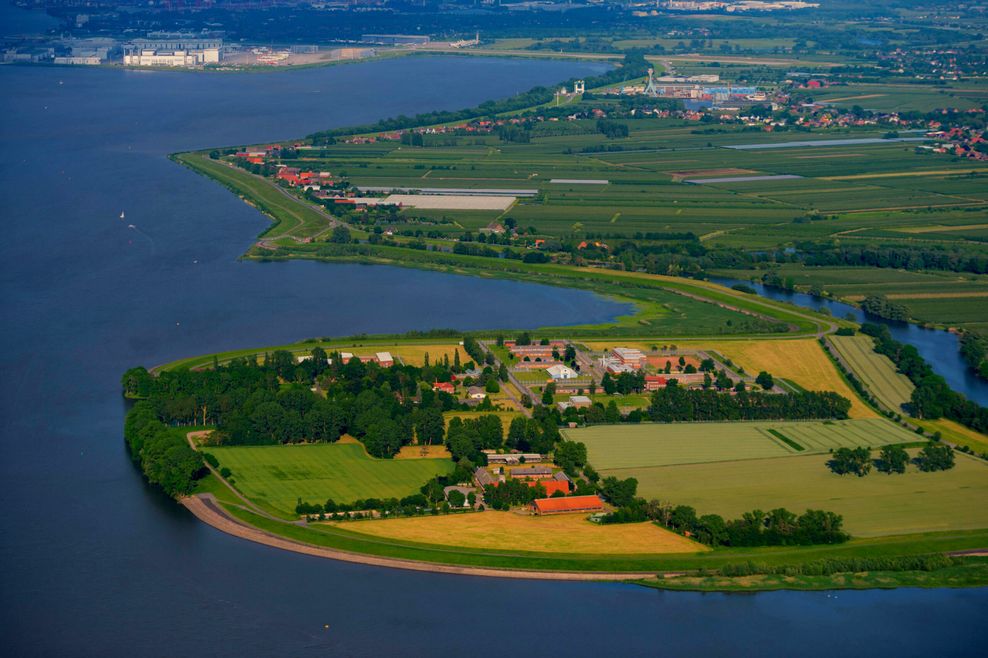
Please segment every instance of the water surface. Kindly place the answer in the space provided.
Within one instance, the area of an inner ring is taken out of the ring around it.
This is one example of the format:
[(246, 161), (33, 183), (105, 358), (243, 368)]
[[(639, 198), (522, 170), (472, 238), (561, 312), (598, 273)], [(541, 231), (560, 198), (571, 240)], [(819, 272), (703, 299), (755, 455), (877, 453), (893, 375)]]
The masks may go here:
[(0, 544), (0, 617), (6, 655), (178, 656), (451, 655), (557, 654), (578, 655), (967, 655), (975, 645), (988, 602), (988, 590), (729, 595), (669, 594), (621, 585), (508, 581), (394, 571), (291, 554), (230, 537), (200, 523), (173, 502), (145, 486), (124, 452), (119, 378), (124, 368), (218, 350), (275, 344), (312, 336), (448, 327), (471, 328), (598, 322), (625, 308), (584, 292), (392, 268), (295, 262), (268, 264), (237, 261), (267, 221), (227, 191), (164, 158), (171, 151), (234, 143), (270, 141), (395, 114), (467, 106), (488, 98), (601, 70), (599, 65), (542, 61), (424, 58), (262, 75), (208, 75), (55, 68), (0, 67), (0, 205), (5, 234), (0, 246), (3, 350), (0, 354), (0, 497), (6, 517)]

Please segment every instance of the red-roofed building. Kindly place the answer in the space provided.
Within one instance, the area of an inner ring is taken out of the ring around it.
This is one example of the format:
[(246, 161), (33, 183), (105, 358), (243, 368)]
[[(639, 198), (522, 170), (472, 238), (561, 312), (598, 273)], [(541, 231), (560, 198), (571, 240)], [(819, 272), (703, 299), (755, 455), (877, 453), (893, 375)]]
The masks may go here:
[(455, 391), (454, 383), (449, 382), (436, 382), (433, 386), (433, 391), (439, 391), (447, 393), (453, 395)]
[(599, 512), (605, 510), (600, 498), (595, 495), (586, 495), (584, 496), (577, 496), (537, 499), (532, 502), (532, 511), (538, 515), (586, 512)]
[(546, 479), (535, 481), (527, 481), (528, 486), (533, 487), (537, 485), (541, 485), (545, 488), (547, 496), (551, 496), (557, 492), (561, 492), (564, 494), (569, 494), (569, 482), (564, 480)]
[(664, 387), (667, 385), (667, 381), (665, 377), (649, 375), (646, 375), (644, 379), (645, 383), (645, 391), (654, 391)]

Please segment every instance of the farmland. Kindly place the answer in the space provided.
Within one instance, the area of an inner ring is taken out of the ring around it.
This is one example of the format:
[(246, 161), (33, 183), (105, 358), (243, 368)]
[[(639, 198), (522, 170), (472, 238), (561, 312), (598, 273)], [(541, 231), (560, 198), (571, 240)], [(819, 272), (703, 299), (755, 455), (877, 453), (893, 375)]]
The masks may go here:
[(870, 537), (920, 532), (982, 528), (988, 526), (988, 506), (983, 505), (988, 493), (988, 466), (982, 461), (959, 454), (954, 470), (925, 474), (911, 466), (905, 475), (890, 476), (876, 473), (863, 477), (834, 475), (826, 466), (827, 455), (803, 456), (626, 469), (618, 471), (622, 477), (634, 476), (638, 479), (640, 495), (694, 506), (700, 513), (717, 513), (729, 518), (754, 509), (768, 510), (779, 507), (800, 511), (811, 508), (831, 510), (844, 515), (846, 529), (856, 537)]
[(710, 550), (702, 545), (650, 523), (603, 525), (591, 523), (582, 515), (530, 516), (506, 512), (487, 511), (483, 513), (456, 514), (438, 517), (425, 517), (364, 521), (342, 524), (346, 530), (371, 536), (430, 544), (449, 544), (469, 548), (579, 554), (597, 554), (604, 552), (627, 554), (690, 553)]
[(893, 363), (886, 356), (874, 353), (874, 340), (867, 336), (833, 336), (828, 339), (841, 357), (877, 400), (886, 408), (898, 413), (909, 399), (915, 387), (907, 377), (897, 371)]
[(840, 447), (877, 446), (893, 443), (906, 443), (915, 440), (915, 435), (884, 419), (846, 421), (674, 423), (670, 424), (609, 425), (563, 430), (566, 438), (587, 444), (589, 462), (600, 471), (622, 471), (626, 477), (643, 467), (756, 459), (823, 452)]
[(714, 350), (741, 366), (748, 372), (754, 374), (764, 370), (776, 377), (785, 378), (808, 390), (827, 390), (839, 393), (852, 401), (850, 417), (861, 419), (878, 417), (876, 413), (862, 402), (840, 375), (816, 341), (807, 339), (785, 341), (763, 341), (745, 340), (702, 343), (705, 348)]
[(402, 497), (416, 493), (421, 485), (436, 475), (450, 472), (454, 465), (447, 459), (409, 459), (393, 460), (375, 459), (368, 456), (360, 443), (284, 446), (212, 447), (206, 450), (219, 460), (220, 466), (230, 469), (237, 488), (252, 501), (268, 511), (282, 516), (293, 516), (297, 500), (323, 501), (329, 498), (341, 503), (348, 503), (357, 499)]

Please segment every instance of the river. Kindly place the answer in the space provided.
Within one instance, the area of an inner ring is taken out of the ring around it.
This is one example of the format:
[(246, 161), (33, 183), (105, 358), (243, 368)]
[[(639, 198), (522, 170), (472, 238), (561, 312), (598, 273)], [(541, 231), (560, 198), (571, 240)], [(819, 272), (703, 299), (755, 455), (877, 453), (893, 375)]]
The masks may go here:
[(860, 323), (869, 322), (887, 325), (893, 337), (898, 341), (914, 345), (918, 351), (931, 365), (936, 372), (945, 378), (950, 387), (983, 406), (988, 406), (988, 382), (976, 376), (960, 356), (958, 335), (942, 330), (925, 328), (911, 323), (887, 320), (864, 312), (859, 308), (843, 302), (767, 286), (757, 282), (725, 277), (710, 277), (711, 281), (727, 286), (742, 285), (750, 286), (761, 296), (818, 311), (822, 310), (837, 318), (851, 318)]
[(967, 655), (979, 643), (988, 590), (918, 590), (740, 595), (663, 593), (625, 585), (495, 580), (387, 570), (286, 553), (221, 534), (145, 485), (124, 451), (119, 378), (124, 369), (216, 350), (281, 343), (310, 336), (447, 327), (530, 326), (603, 321), (625, 307), (580, 291), (392, 268), (295, 262), (262, 264), (237, 260), (267, 221), (224, 189), (165, 159), (167, 152), (211, 145), (269, 141), (401, 113), (457, 107), (602, 69), (596, 64), (464, 58), (417, 58), (274, 74), (226, 75), (0, 66), (0, 212), (6, 233), (0, 244), (3, 350), (0, 354), (0, 494), (6, 519), (0, 542), (0, 615), (6, 655), (124, 656), (494, 655), (553, 652), (568, 655), (852, 655)]

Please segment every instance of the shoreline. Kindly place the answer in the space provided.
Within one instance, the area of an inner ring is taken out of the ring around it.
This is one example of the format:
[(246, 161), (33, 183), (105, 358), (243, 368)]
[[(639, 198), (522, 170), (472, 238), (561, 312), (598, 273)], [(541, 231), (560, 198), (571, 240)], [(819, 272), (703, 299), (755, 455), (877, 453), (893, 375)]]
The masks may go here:
[(680, 572), (672, 572), (660, 574), (653, 572), (584, 572), (508, 569), (449, 565), (415, 560), (382, 557), (322, 547), (296, 541), (267, 532), (235, 519), (224, 511), (212, 494), (197, 494), (182, 498), (179, 502), (199, 520), (216, 529), (236, 537), (274, 548), (316, 557), (373, 566), (443, 574), (519, 579), (566, 581), (626, 582), (674, 576)]

